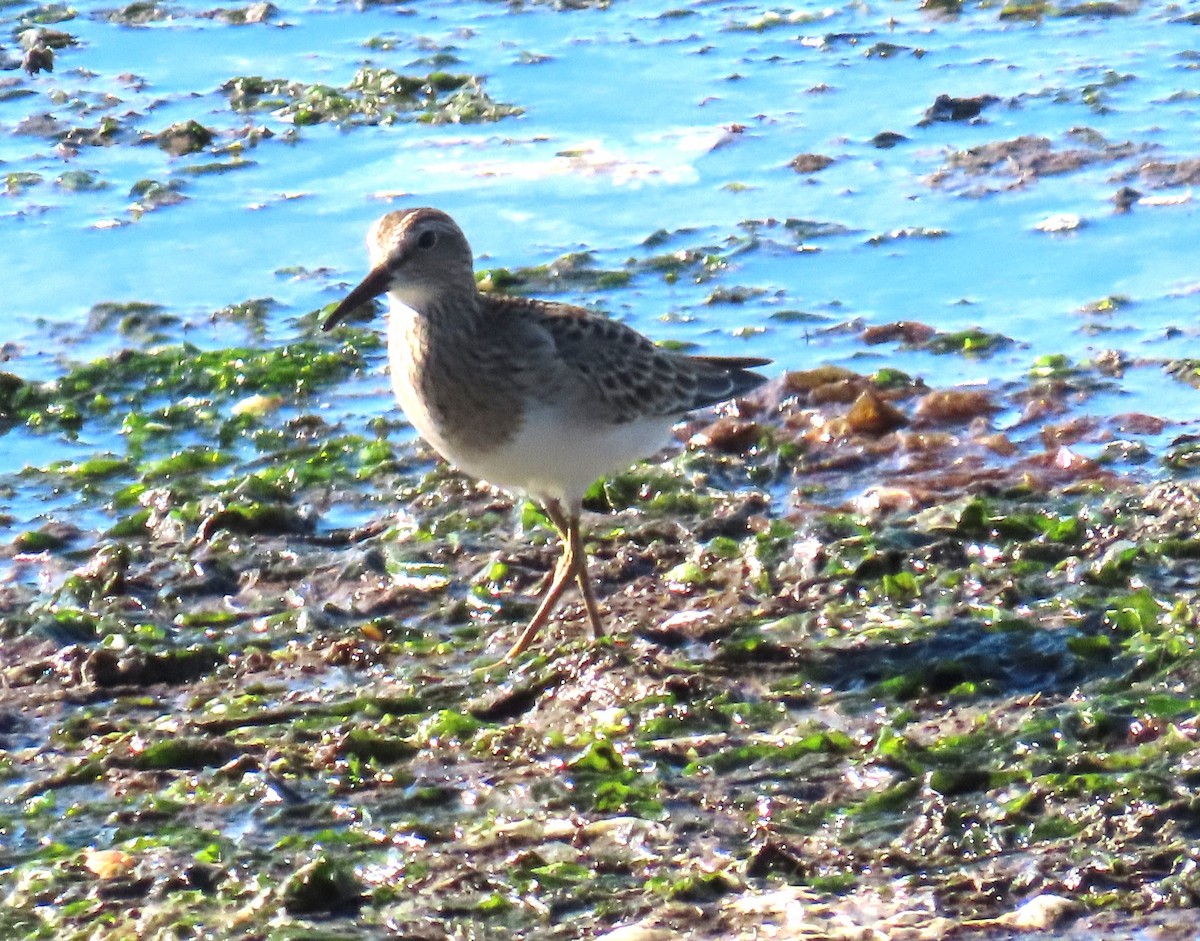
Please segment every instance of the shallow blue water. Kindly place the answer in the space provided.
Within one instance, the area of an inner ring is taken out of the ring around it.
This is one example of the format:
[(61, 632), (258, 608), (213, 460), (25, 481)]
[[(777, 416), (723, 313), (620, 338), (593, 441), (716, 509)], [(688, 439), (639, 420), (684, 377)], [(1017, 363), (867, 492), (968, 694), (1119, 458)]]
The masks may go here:
[[(237, 328), (209, 323), (209, 312), (252, 297), (280, 301), (265, 341), (294, 337), (296, 316), (335, 300), (366, 268), (362, 237), (370, 221), (392, 205), (435, 204), (456, 215), (485, 265), (531, 266), (584, 247), (605, 267), (658, 252), (641, 244), (659, 229), (676, 233), (668, 247), (719, 245), (747, 234), (746, 220), (801, 219), (845, 229), (801, 244), (782, 226), (759, 226), (760, 244), (705, 284), (640, 275), (629, 288), (565, 296), (609, 310), (658, 338), (695, 341), (707, 351), (769, 355), (785, 370), (836, 361), (864, 371), (893, 364), (936, 385), (1020, 377), (1045, 352), (1086, 360), (1111, 347), (1152, 362), (1127, 373), (1110, 404), (1186, 423), (1198, 412), (1200, 393), (1163, 375), (1158, 359), (1200, 355), (1197, 327), (1196, 209), (1185, 187), (1156, 191), (1185, 201), (1114, 214), (1110, 196), (1129, 181), (1144, 160), (1195, 156), (1198, 27), (1174, 21), (1180, 8), (1150, 1), (1133, 16), (1049, 18), (1039, 23), (1000, 21), (997, 7), (971, 8), (949, 20), (921, 12), (915, 3), (799, 5), (797, 21), (759, 30), (738, 28), (761, 17), (762, 9), (741, 3), (617, 3), (608, 9), (565, 12), (495, 3), (429, 2), (400, 7), (283, 3), (273, 25), (228, 26), (195, 16), (203, 5), (174, 6), (174, 19), (144, 27), (119, 27), (95, 17), (102, 4), (80, 4), (78, 17), (60, 24), (82, 42), (57, 54), (56, 72), (18, 79), (37, 95), (0, 103), (0, 170), (41, 172), (46, 182), (0, 199), (8, 313), (0, 339), (17, 343), (6, 369), (37, 379), (122, 346), (122, 337), (86, 333), (86, 312), (104, 299), (157, 301), (189, 324), (187, 339), (205, 347), (246, 341)], [(490, 95), (525, 108), (522, 117), (472, 126), (304, 127), (288, 142), (289, 124), (274, 114), (233, 114), (220, 85), (246, 73), (343, 85), (363, 63), (424, 74), (438, 50), (458, 57), (447, 69), (484, 75)], [(246, 125), (266, 125), (278, 135), (244, 151), (247, 166), (221, 175), (188, 177), (185, 168), (230, 155), (170, 157), (152, 143), (86, 147), (69, 156), (48, 140), (12, 133), (24, 116), (47, 113), (88, 126), (108, 113), (145, 135), (190, 118), (218, 131), (218, 148)], [(1132, 157), (1025, 182), (1003, 171), (930, 183), (952, 151), (1035, 133), (1067, 150), (1080, 127), (1138, 150)], [(1018, 342), (985, 360), (863, 346), (855, 330), (821, 330), (822, 326), (916, 319), (948, 331), (977, 325)], [(0, 471), (120, 445), (104, 441), (63, 442), (14, 432), (0, 438)], [(129, 188), (143, 179), (183, 179), (188, 202), (133, 218)], [(918, 123), (938, 94), (999, 96), (976, 122)], [(94, 192), (66, 192), (50, 181), (71, 168), (93, 171), (107, 186)], [(1064, 235), (1036, 231), (1041, 220), (1064, 211), (1082, 216), (1084, 226)], [(809, 151), (836, 158), (819, 174), (797, 174), (787, 163)], [(743, 304), (705, 304), (717, 286), (762, 289)], [(1078, 308), (1112, 294), (1132, 301), (1112, 315), (1081, 315)], [(942, 238), (871, 239), (901, 229), (944, 229)], [(892, 149), (877, 149), (870, 140), (884, 130), (909, 138)], [(290, 266), (329, 270), (303, 279), (277, 273)], [(782, 310), (818, 314), (817, 322), (772, 317)], [(363, 46), (376, 35), (395, 40), (390, 52)], [(26, 4), (3, 12), (10, 23), (32, 8)], [(339, 412), (338, 391), (324, 404)]]

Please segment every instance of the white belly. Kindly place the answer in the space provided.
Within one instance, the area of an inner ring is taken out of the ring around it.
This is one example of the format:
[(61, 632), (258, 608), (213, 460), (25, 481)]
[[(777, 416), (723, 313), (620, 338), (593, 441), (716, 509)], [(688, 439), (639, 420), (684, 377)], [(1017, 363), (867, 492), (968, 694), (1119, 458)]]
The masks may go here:
[(625, 470), (638, 461), (656, 454), (668, 443), (673, 422), (670, 418), (643, 419), (619, 425), (584, 425), (548, 407), (528, 413), (519, 433), (512, 441), (487, 454), (444, 455), (465, 472), (503, 488), (520, 490), (539, 498), (558, 500), (569, 506), (578, 506), (584, 494), (597, 479), (610, 473)]

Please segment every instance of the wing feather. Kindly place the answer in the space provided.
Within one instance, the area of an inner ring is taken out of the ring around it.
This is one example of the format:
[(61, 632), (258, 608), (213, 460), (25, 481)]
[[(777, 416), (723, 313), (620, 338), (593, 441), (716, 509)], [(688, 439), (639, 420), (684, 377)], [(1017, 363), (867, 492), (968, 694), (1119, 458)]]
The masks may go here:
[(520, 331), (528, 382), (566, 394), (573, 391), (594, 414), (608, 416), (618, 424), (644, 417), (681, 416), (687, 412), (747, 394), (765, 382), (767, 377), (749, 370), (769, 364), (770, 360), (756, 357), (691, 356), (659, 347), (632, 328), (578, 307), (527, 298), (493, 298), (498, 315), (523, 319), (528, 329)]

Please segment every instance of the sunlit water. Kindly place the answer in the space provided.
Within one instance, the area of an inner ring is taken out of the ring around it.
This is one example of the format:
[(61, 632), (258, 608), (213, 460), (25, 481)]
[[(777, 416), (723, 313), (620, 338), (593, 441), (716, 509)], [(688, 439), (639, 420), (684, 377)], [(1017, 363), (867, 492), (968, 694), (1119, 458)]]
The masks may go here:
[[(6, 369), (31, 378), (53, 378), (65, 363), (111, 352), (126, 341), (84, 329), (88, 309), (101, 300), (156, 301), (189, 325), (186, 339), (205, 347), (247, 342), (240, 328), (207, 321), (209, 312), (253, 297), (279, 301), (264, 342), (293, 339), (296, 317), (331, 302), (365, 270), (363, 235), (371, 219), (395, 205), (437, 204), (459, 219), (483, 265), (530, 266), (585, 248), (606, 268), (663, 250), (642, 245), (656, 231), (672, 233), (667, 249), (719, 245), (748, 234), (748, 221), (806, 219), (837, 232), (800, 242), (784, 226), (759, 224), (760, 243), (706, 284), (643, 273), (629, 287), (565, 297), (597, 306), (662, 339), (690, 340), (708, 352), (770, 355), (782, 371), (833, 361), (865, 372), (892, 364), (937, 385), (1020, 378), (1040, 354), (1061, 353), (1083, 362), (1112, 347), (1145, 361), (1093, 407), (1158, 414), (1186, 431), (1200, 394), (1162, 373), (1162, 359), (1199, 355), (1195, 205), (1185, 188), (1158, 190), (1175, 202), (1114, 214), (1111, 197), (1147, 159), (1176, 160), (1196, 154), (1196, 72), (1200, 27), (1179, 21), (1180, 7), (1150, 1), (1131, 16), (1002, 21), (994, 4), (946, 19), (904, 3), (800, 5), (792, 21), (758, 29), (764, 9), (740, 3), (617, 3), (607, 10), (556, 11), (550, 7), (448, 1), (388, 6), (282, 3), (271, 25), (230, 26), (196, 16), (205, 7), (172, 5), (173, 18), (143, 27), (114, 26), (97, 15), (103, 4), (79, 4), (77, 17), (52, 26), (76, 35), (81, 45), (58, 52), (54, 74), (4, 73), (37, 95), (0, 102), (0, 169), (42, 173), (45, 182), (0, 199), (7, 315), (0, 339), (16, 342)], [(492, 98), (524, 107), (524, 116), (471, 126), (305, 127), (286, 140), (289, 124), (272, 114), (235, 115), (219, 87), (234, 76), (257, 75), (344, 85), (364, 63), (424, 75), (439, 52), (457, 57), (446, 69), (483, 75)], [(249, 166), (215, 176), (185, 176), (186, 167), (213, 161), (211, 153), (172, 158), (150, 141), (62, 152), (48, 139), (13, 134), (20, 120), (39, 113), (89, 127), (108, 114), (147, 136), (188, 118), (227, 135), (248, 125), (264, 124), (278, 135), (244, 151)], [(1131, 142), (1137, 154), (1063, 175), (1020, 181), (1003, 171), (930, 183), (952, 151), (1035, 133), (1071, 150), (1086, 127), (1110, 143)], [(1016, 343), (982, 360), (865, 346), (847, 323), (886, 323), (906, 318), (949, 330), (976, 326), (1010, 336)], [(121, 446), (86, 436), (76, 443), (17, 431), (0, 438), (0, 472)], [(184, 179), (188, 201), (134, 218), (129, 188), (142, 179)], [(977, 121), (919, 123), (940, 94), (999, 96)], [(68, 192), (51, 181), (72, 168), (93, 171), (106, 186), (96, 191)], [(1036, 224), (1057, 213), (1077, 213), (1084, 225), (1064, 235), (1037, 231)], [(803, 152), (836, 158), (821, 172), (799, 175), (788, 163)], [(757, 290), (742, 304), (704, 303), (717, 286)], [(1130, 300), (1112, 315), (1083, 314), (1079, 308), (1113, 294)], [(876, 238), (905, 230), (944, 230), (942, 237)], [(889, 150), (871, 142), (883, 130), (908, 138)], [(3, 11), (10, 24), (34, 8), (21, 4)], [(342, 414), (338, 390), (317, 406)], [(373, 36), (392, 40), (388, 52), (365, 46)], [(307, 278), (279, 273), (296, 265), (318, 273)], [(376, 373), (365, 385), (382, 392), (385, 379)]]

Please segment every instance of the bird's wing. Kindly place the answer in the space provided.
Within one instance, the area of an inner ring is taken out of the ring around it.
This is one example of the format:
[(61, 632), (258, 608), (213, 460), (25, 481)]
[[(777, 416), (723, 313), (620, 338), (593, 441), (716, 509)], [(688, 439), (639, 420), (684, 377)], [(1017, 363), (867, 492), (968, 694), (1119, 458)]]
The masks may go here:
[[(534, 381), (558, 384), (573, 391), (585, 402), (594, 402), (596, 412), (610, 416), (619, 424), (648, 416), (674, 416), (745, 394), (765, 382), (765, 377), (749, 371), (747, 367), (765, 365), (769, 360), (734, 357), (695, 357), (662, 348), (628, 326), (576, 307), (524, 299), (510, 299), (509, 312), (527, 321), (528, 348), (538, 351), (530, 376)], [(547, 349), (544, 338), (552, 342)]]

